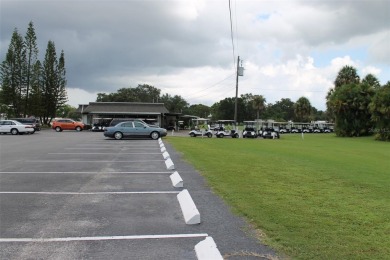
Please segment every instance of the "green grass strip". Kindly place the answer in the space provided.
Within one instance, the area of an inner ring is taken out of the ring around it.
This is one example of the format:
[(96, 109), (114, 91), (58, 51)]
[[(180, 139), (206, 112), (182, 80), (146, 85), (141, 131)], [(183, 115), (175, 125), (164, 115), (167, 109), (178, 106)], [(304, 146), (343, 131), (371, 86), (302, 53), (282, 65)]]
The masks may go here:
[(282, 135), (281, 140), (200, 138), (178, 137), (170, 136), (165, 139), (183, 154), (184, 158), (203, 174), (211, 188), (229, 204), (236, 213), (243, 216), (265, 235), (261, 240), (280, 252), (296, 259), (390, 259), (390, 143), (374, 141), (372, 137), (356, 138), (339, 138), (332, 134), (306, 134), (303, 140), (300, 134)]

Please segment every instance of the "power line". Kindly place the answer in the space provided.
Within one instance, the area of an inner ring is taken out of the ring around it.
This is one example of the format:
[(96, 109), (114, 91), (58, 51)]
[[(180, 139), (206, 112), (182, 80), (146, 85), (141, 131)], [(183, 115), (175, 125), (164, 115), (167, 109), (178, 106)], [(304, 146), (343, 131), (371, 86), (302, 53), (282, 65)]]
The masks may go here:
[(233, 63), (235, 66), (235, 55), (234, 46), (233, 31), (232, 15), (231, 8), (231, 1), (229, 0), (229, 6), (230, 22), (231, 38), (232, 43), (233, 55)]
[(298, 90), (292, 89), (294, 90), (290, 90), (284, 89), (286, 90), (278, 89), (264, 89), (254, 88), (250, 88), (248, 89), (252, 89), (264, 91), (273, 91), (290, 92), (292, 91), (297, 92), (328, 92), (328, 90), (324, 91), (326, 90), (301, 90), (303, 89)]
[(203, 89), (191, 94), (190, 97), (186, 97), (189, 99), (198, 98), (211, 94), (209, 92), (205, 94), (197, 95), (198, 94), (205, 91), (209, 91), (211, 88), (215, 88), (215, 87), (219, 86), (219, 84), (235, 75), (236, 74), (232, 74), (222, 80), (212, 85), (211, 86), (204, 89)]

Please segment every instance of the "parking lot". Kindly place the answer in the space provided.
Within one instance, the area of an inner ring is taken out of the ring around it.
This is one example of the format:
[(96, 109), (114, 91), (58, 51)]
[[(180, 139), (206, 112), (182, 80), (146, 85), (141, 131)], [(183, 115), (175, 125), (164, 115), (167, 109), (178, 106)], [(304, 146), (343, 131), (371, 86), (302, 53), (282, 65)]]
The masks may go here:
[(229, 208), (216, 196), (209, 189), (200, 175), (189, 165), (181, 159), (180, 155), (162, 140), (184, 183), (200, 213), (201, 223), (193, 225), (186, 224), (177, 196), (184, 188), (174, 188), (170, 176), (175, 170), (168, 170), (158, 141), (148, 140), (113, 140), (104, 138), (102, 133), (85, 131), (81, 132), (67, 131), (57, 133), (51, 130), (44, 130), (32, 135), (12, 136), (7, 134), (0, 137), (0, 259), (198, 259), (194, 247), (208, 236), (213, 238), (221, 254), (230, 259), (266, 259), (268, 255), (273, 255), (272, 251), (258, 242), (248, 225), (239, 218), (231, 214)]

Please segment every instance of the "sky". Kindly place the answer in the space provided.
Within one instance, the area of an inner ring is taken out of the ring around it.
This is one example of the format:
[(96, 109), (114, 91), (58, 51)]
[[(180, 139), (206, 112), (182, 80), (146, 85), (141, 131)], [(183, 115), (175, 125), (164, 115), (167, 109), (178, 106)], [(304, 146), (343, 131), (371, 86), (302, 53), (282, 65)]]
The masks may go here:
[(313, 106), (320, 110), (326, 110), (325, 98), (340, 69), (346, 65), (354, 66), (361, 78), (370, 73), (376, 76), (383, 86), (390, 78), (390, 0), (230, 0), (231, 20), (228, 0), (5, 0), (0, 0), (0, 60), (4, 60), (15, 27), (23, 37), (31, 20), (34, 24), (39, 50), (39, 59), (43, 61), (48, 41), (54, 41), (58, 57), (62, 49), (65, 54), (68, 102), (72, 107), (96, 101), (97, 93), (112, 93), (121, 88), (136, 87), (140, 84), (149, 84), (161, 90), (161, 94), (180, 95), (190, 104), (203, 104), (209, 106), (228, 97), (235, 97), (237, 60), (239, 55), (245, 75), (239, 77), (238, 94), (264, 95), (267, 103), (274, 103), (283, 98), (289, 98), (294, 101), (303, 96), (307, 97)]

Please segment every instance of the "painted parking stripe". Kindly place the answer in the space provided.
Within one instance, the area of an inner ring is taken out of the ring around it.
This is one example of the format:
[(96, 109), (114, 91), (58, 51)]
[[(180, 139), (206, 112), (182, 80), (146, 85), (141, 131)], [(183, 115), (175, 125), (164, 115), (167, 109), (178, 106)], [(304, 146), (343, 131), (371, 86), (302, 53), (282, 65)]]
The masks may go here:
[(191, 238), (204, 237), (208, 237), (208, 234), (204, 233), (200, 233), (198, 234), (177, 234), (155, 235), (145, 235), (123, 236), (107, 236), (85, 237), (75, 237), (53, 238), (0, 238), (0, 242), (58, 242), (79, 241), (89, 241), (112, 240), (130, 240), (153, 239), (176, 238)]
[(160, 160), (139, 160), (131, 161), (127, 160), (123, 161), (117, 160), (88, 160), (90, 161), (85, 160), (79, 161), (81, 160), (27, 160), (23, 162), (36, 163), (58, 163), (62, 162), (71, 163), (111, 163), (109, 162), (116, 163), (124, 163), (143, 162), (155, 162), (166, 161), (162, 159)]
[(62, 149), (69, 150), (83, 150), (100, 149), (118, 150), (140, 150), (142, 148), (142, 151), (143, 150), (147, 150), (156, 149), (156, 147), (150, 147), (140, 146), (141, 148), (137, 147), (138, 148), (126, 147), (102, 147), (98, 146), (100, 147), (91, 147), (85, 148), (87, 147), (73, 148), (64, 148)]
[(47, 195), (118, 195), (137, 194), (177, 194), (181, 191), (154, 191), (134, 192), (12, 192), (2, 191), (4, 192), (0, 192), (0, 194), (26, 194)]
[(66, 154), (73, 155), (91, 155), (108, 154), (117, 154), (115, 155), (125, 154), (142, 155), (157, 155), (155, 154), (161, 155), (161, 153), (121, 153), (123, 152), (119, 153), (112, 152), (110, 153), (99, 153), (101, 152), (96, 153), (92, 153), (84, 152), (80, 153), (74, 152), (70, 152), (72, 153), (49, 153), (47, 154), (54, 155), (68, 155)]
[(3, 171), (5, 172), (0, 172), (0, 174), (26, 174), (42, 173), (47, 174), (45, 173), (52, 174), (64, 174), (68, 173), (75, 174), (79, 173), (84, 174), (163, 174), (171, 174), (173, 173), (169, 171), (157, 172), (143, 172), (139, 171), (135, 172), (127, 172), (129, 171), (123, 172), (103, 172), (99, 171), (83, 172), (79, 171), (75, 172), (63, 172), (65, 171), (57, 172), (53, 172), (55, 171), (49, 172), (40, 171), (32, 172), (23, 172)]

